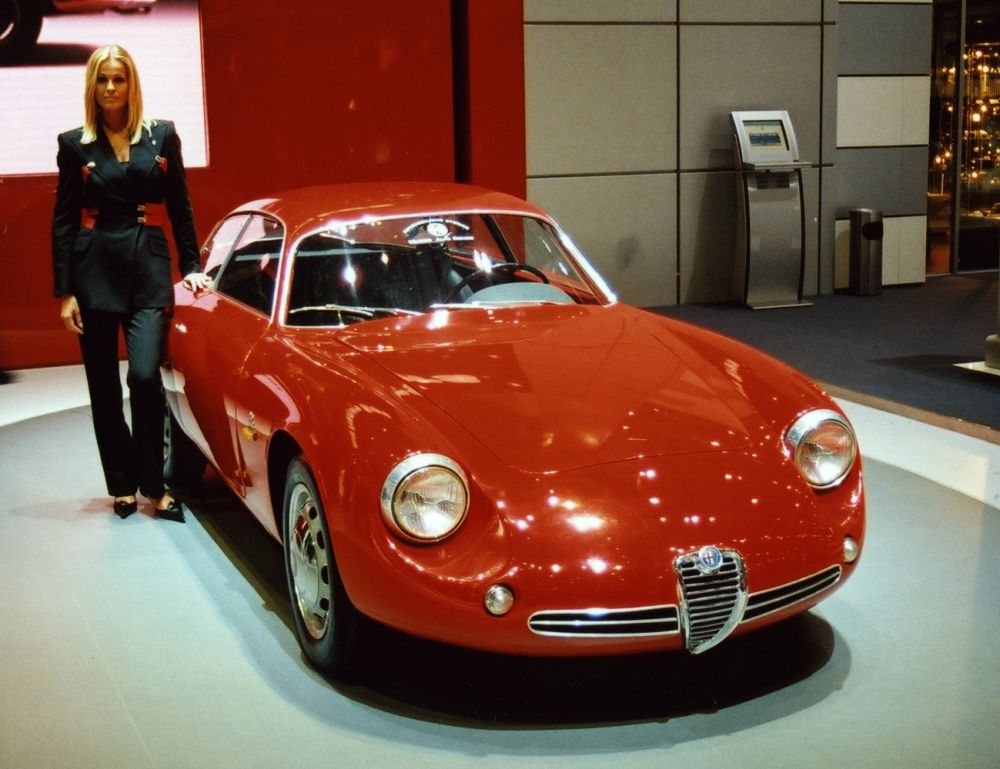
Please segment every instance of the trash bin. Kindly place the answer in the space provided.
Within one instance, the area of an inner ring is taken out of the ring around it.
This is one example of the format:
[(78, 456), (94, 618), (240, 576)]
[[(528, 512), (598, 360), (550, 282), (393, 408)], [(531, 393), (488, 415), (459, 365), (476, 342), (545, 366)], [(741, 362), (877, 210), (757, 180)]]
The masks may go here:
[(882, 212), (874, 209), (850, 209), (849, 289), (851, 293), (861, 295), (879, 295), (882, 289), (882, 256), (883, 222)]

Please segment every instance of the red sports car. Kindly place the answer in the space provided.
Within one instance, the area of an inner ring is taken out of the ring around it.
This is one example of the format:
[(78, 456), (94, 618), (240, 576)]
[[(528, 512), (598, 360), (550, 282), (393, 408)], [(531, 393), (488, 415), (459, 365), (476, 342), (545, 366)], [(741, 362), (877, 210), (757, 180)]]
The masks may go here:
[(543, 210), (504, 194), (458, 184), (345, 184), (297, 190), (242, 205), (217, 225), (203, 250), (213, 287), (194, 296), (178, 284), (163, 374), (170, 412), (166, 437), (167, 476), (177, 485), (197, 480), (207, 459), (265, 528), (283, 544), (292, 606), (300, 644), (314, 667), (337, 674), (349, 664), (361, 614), (414, 635), (497, 652), (540, 655), (584, 655), (680, 649), (701, 653), (728, 638), (803, 612), (841, 585), (856, 567), (866, 527), (862, 473), (853, 430), (837, 406), (812, 382), (769, 356), (716, 334), (622, 304), (557, 224)]

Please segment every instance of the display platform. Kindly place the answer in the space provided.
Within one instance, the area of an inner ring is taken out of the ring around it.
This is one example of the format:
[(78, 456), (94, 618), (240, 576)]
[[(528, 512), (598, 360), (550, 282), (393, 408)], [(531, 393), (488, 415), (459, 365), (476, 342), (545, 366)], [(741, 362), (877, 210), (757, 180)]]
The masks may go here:
[(189, 513), (186, 526), (154, 519), (145, 511), (122, 522), (109, 511), (85, 405), (11, 422), (0, 428), (0, 581), (0, 689), (0, 754), (7, 769), (47, 767), (279, 767), (307, 753), (335, 757), (336, 766), (535, 767), (661, 767), (679, 762), (741, 767), (884, 765), (992, 768), (1000, 759), (1000, 749), (985, 725), (998, 721), (1000, 597), (992, 581), (1000, 568), (1000, 511), (875, 460), (866, 462), (870, 527), (865, 554), (855, 577), (819, 608), (793, 622), (725, 644), (697, 658), (682, 654), (552, 661), (484, 655), (377, 631), (371, 637), (368, 682), (352, 686), (327, 681), (304, 664), (290, 626), (281, 550), (215, 480), (184, 496)]

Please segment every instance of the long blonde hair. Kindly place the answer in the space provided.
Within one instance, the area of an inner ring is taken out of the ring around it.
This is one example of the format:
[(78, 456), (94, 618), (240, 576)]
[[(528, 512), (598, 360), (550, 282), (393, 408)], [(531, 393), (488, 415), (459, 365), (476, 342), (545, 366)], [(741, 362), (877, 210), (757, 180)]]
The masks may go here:
[(117, 45), (106, 45), (95, 50), (91, 55), (86, 66), (84, 99), (85, 117), (81, 139), (82, 143), (90, 143), (96, 140), (98, 134), (100, 111), (95, 94), (99, 69), (102, 64), (109, 60), (117, 60), (125, 66), (128, 90), (126, 128), (132, 145), (140, 140), (143, 128), (149, 128), (149, 122), (144, 118), (141, 87), (138, 72), (133, 59), (125, 49)]

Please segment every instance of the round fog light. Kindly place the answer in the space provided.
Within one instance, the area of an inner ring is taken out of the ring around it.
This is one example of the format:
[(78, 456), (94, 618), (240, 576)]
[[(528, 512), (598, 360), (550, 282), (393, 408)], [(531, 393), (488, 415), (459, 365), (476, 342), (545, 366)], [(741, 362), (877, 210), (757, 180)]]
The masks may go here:
[(843, 547), (844, 561), (847, 563), (851, 563), (855, 561), (859, 554), (859, 548), (857, 543), (852, 537), (845, 537)]
[(512, 591), (507, 587), (503, 585), (492, 585), (486, 592), (484, 596), (484, 606), (489, 613), (495, 616), (501, 616), (507, 613), (511, 609), (514, 599)]

